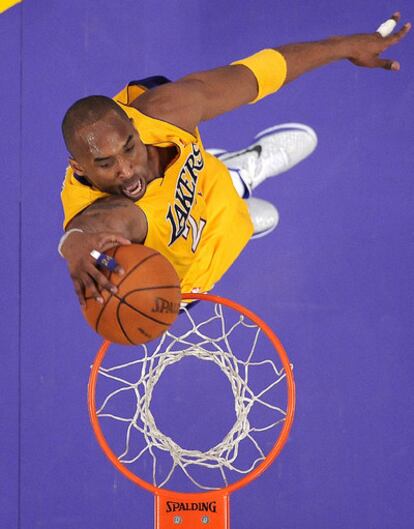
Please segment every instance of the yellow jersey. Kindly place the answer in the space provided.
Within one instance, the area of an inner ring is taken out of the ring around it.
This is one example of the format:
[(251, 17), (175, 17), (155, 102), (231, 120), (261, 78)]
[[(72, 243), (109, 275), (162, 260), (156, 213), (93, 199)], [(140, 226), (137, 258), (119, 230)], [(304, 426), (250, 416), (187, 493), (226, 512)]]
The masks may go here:
[[(234, 262), (252, 235), (253, 228), (246, 204), (237, 194), (228, 171), (224, 164), (204, 150), (198, 129), (194, 135), (171, 124), (145, 115), (128, 105), (152, 84), (144, 81), (131, 83), (113, 98), (132, 120), (144, 144), (162, 147), (176, 147), (179, 156), (167, 167), (163, 177), (154, 180), (148, 184), (145, 194), (136, 203), (146, 215), (148, 230), (144, 244), (157, 250), (171, 262), (179, 275), (183, 292), (199, 291), (208, 292)], [(79, 213), (95, 201), (108, 195), (90, 186), (69, 167), (66, 174), (61, 195), (64, 212), (64, 227)], [(164, 78), (148, 78), (152, 80)]]

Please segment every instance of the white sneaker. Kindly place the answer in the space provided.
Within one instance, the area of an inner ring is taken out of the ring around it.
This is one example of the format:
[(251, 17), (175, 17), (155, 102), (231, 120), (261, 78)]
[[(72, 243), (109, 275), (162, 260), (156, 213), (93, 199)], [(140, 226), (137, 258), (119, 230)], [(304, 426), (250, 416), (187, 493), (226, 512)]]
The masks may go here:
[(254, 232), (251, 238), (253, 239), (262, 237), (268, 234), (274, 230), (278, 224), (279, 220), (279, 213), (273, 204), (264, 200), (253, 197), (249, 197), (246, 201), (251, 219), (254, 227)]
[(254, 143), (247, 148), (236, 152), (221, 152), (216, 149), (214, 154), (231, 170), (237, 171), (246, 187), (249, 195), (257, 186), (269, 177), (278, 175), (288, 170), (303, 160), (313, 152), (317, 144), (317, 136), (314, 130), (306, 125), (295, 123), (288, 123), (269, 128), (256, 135)]

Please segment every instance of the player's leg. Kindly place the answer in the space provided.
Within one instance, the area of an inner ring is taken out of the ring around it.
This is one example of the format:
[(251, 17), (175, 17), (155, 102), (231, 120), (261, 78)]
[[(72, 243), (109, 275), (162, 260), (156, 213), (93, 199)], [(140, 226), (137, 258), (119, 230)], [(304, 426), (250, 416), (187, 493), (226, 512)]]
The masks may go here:
[(228, 167), (234, 181), (238, 177), (242, 182), (245, 190), (245, 197), (249, 197), (253, 189), (268, 178), (285, 172), (293, 167), (310, 155), (317, 146), (317, 136), (314, 130), (306, 125), (294, 123), (281, 124), (265, 130), (256, 135), (255, 142), (246, 148), (235, 152), (217, 152), (216, 156)]
[(227, 166), (235, 188), (241, 198), (245, 198), (254, 227), (253, 238), (263, 237), (275, 229), (279, 221), (279, 215), (275, 206), (271, 203), (251, 196), (252, 190), (269, 177), (278, 175), (288, 170), (311, 154), (317, 145), (317, 137), (315, 131), (310, 126), (294, 123), (289, 123), (268, 128), (256, 135), (254, 143), (245, 149), (235, 152), (229, 152), (219, 149), (208, 149), (209, 153), (217, 157)]
[[(228, 169), (234, 186), (239, 196), (245, 199), (254, 228), (254, 233), (252, 238), (258, 238), (268, 234), (276, 228), (279, 220), (279, 215), (275, 206), (271, 203), (262, 199), (249, 196), (249, 191), (243, 181), (238, 170)], [(209, 153), (219, 158), (224, 154), (227, 154), (227, 151), (216, 149), (206, 149)]]

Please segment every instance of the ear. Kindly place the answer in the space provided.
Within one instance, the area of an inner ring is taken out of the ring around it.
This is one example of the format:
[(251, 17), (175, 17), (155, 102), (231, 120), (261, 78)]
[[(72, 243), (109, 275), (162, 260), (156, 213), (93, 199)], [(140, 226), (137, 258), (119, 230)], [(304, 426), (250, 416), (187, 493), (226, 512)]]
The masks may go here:
[(137, 133), (139, 138), (140, 138), (140, 135), (138, 130), (132, 118), (129, 118), (129, 120), (133, 127)]
[(69, 158), (69, 163), (74, 172), (80, 176), (85, 176), (85, 172), (81, 165), (74, 159), (73, 158)]

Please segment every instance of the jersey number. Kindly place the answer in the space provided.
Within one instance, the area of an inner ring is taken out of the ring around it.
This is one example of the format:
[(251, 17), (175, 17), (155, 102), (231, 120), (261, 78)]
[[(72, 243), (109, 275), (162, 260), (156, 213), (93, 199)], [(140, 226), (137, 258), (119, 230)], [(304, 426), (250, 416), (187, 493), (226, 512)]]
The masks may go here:
[(188, 224), (190, 225), (192, 234), (192, 244), (191, 248), (193, 253), (195, 253), (197, 249), (201, 239), (202, 233), (206, 224), (206, 220), (201, 218), (198, 225), (196, 220), (190, 215), (188, 218), (188, 223), (186, 229), (183, 235), (185, 239), (187, 239), (189, 230)]

